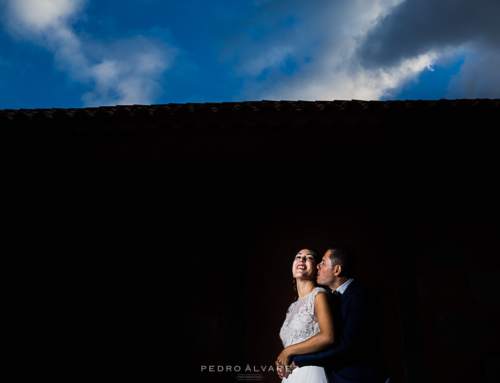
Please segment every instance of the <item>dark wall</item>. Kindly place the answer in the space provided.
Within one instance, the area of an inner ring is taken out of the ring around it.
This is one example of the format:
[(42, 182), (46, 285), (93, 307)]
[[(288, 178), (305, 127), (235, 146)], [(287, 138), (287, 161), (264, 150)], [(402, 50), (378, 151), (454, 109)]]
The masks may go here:
[[(22, 260), (49, 248), (51, 255), (30, 260), (41, 271), (26, 280), (41, 322), (64, 339), (68, 351), (76, 346), (80, 356), (74, 361), (80, 374), (88, 374), (99, 366), (105, 366), (109, 376), (165, 378), (173, 371), (182, 369), (193, 380), (215, 381), (234, 380), (235, 373), (201, 371), (201, 366), (270, 366), (281, 350), (279, 330), (293, 295), (290, 274), (292, 256), (301, 248), (311, 246), (322, 252), (330, 242), (351, 245), (360, 257), (359, 279), (377, 290), (384, 305), (384, 349), (394, 381), (462, 382), (477, 373), (484, 381), (495, 375), (499, 336), (493, 324), (498, 321), (498, 277), (497, 248), (498, 206), (491, 180), (496, 156), (484, 122), (481, 133), (423, 118), (416, 115), (410, 120), (390, 119), (378, 126), (363, 122), (352, 125), (339, 124), (295, 126), (291, 124), (199, 128), (118, 130), (51, 133), (13, 130), (3, 146), (9, 160), (5, 178), (10, 189), (6, 201), (10, 237), (17, 245), (11, 256)], [(264, 373), (266, 381), (279, 380), (273, 373)]]
[(420, 324), (422, 329), (426, 363), (430, 382), (437, 381), (465, 382), (473, 380), (489, 382), (497, 379), (499, 361), (499, 333), (497, 324), (500, 320), (499, 293), (500, 271), (500, 262), (497, 256), (500, 243), (498, 236), (498, 216), (491, 210), (475, 209), (469, 212), (465, 206), (458, 208), (430, 211), (424, 216), (420, 215), (414, 227), (415, 255), (414, 259), (418, 285)]

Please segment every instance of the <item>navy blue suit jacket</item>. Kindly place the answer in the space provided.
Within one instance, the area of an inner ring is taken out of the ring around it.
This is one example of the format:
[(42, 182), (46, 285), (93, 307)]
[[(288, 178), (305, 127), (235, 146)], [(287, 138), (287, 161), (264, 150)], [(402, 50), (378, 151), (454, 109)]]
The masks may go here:
[(375, 291), (354, 279), (340, 297), (331, 297), (338, 301), (333, 303), (335, 330), (337, 339), (333, 348), (318, 353), (296, 356), (292, 359), (298, 367), (309, 365), (320, 366), (324, 367), (329, 377), (333, 377), (334, 383), (385, 383), (389, 376), (384, 357), (382, 343), (382, 336), (383, 330), (382, 326), (383, 318), (382, 305)]

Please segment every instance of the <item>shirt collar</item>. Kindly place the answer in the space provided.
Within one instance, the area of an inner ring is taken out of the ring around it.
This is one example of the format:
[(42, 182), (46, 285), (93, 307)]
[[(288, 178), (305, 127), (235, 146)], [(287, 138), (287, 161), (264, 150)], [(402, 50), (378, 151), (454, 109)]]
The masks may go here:
[(335, 291), (337, 291), (342, 294), (344, 293), (348, 286), (348, 285), (355, 279), (351, 278), (350, 279), (336, 289)]

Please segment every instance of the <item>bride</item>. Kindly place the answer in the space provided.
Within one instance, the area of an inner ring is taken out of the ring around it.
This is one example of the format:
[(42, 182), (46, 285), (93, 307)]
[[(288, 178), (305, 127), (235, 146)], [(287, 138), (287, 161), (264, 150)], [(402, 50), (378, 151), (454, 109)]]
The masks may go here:
[[(294, 279), (294, 288), (298, 294), (298, 298), (290, 305), (283, 325), (280, 332), (280, 336), (285, 348), (278, 357), (276, 364), (280, 373), (284, 375), (283, 382), (294, 383), (328, 383), (327, 377), (323, 367), (309, 366), (298, 367), (290, 364), (293, 356), (318, 352), (326, 349), (332, 346), (334, 342), (334, 324), (327, 290), (318, 286), (316, 282), (317, 266), (321, 261), (319, 254), (312, 249), (302, 249), (296, 255), (293, 264), (292, 271)], [(308, 342), (309, 346), (301, 343), (314, 336), (314, 342)]]

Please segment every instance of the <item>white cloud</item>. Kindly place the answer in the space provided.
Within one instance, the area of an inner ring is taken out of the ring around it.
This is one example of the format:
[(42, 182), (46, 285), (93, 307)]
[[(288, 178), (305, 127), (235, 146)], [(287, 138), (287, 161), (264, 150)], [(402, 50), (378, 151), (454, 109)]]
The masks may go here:
[(337, 62), (334, 66), (321, 63), (311, 66), (297, 75), (289, 77), (270, 86), (265, 83), (254, 85), (248, 84), (247, 97), (252, 100), (261, 95), (266, 99), (283, 100), (319, 100), (350, 99), (377, 100), (392, 95), (387, 92), (400, 88), (409, 81), (415, 79), (422, 70), (430, 68), (435, 59), (436, 54), (426, 54), (413, 59), (406, 60), (396, 67), (387, 69), (381, 68), (374, 70), (367, 70), (358, 65), (353, 66), (348, 60)]
[(18, 38), (28, 40), (44, 47), (54, 53), (55, 61), (58, 67), (69, 75), (71, 79), (92, 86), (93, 90), (83, 95), (82, 99), (87, 106), (126, 104), (150, 104), (162, 93), (161, 80), (162, 75), (172, 64), (177, 54), (177, 50), (160, 39), (149, 36), (140, 35), (104, 45), (96, 41), (85, 40), (76, 34), (72, 25), (82, 13), (87, 0), (7, 0), (3, 19), (9, 33)]
[[(491, 22), (487, 17), (484, 26), (476, 28), (480, 22), (461, 17), (476, 8), (472, 6), (449, 13), (451, 0), (425, 0), (425, 6), (422, 10), (418, 2), (407, 0), (311, 0), (307, 2), (296, 0), (257, 1), (257, 11), (242, 33), (229, 39), (221, 56), (223, 60), (233, 62), (237, 73), (245, 78), (245, 88), (236, 99), (317, 100), (340, 99), (383, 99), (395, 97), (404, 85), (416, 80), (424, 69), (432, 70), (434, 64), (443, 62), (464, 52), (465, 46), (475, 30), (482, 30), (491, 39), (481, 38), (490, 43), (492, 39), (499, 41)], [(481, 60), (470, 55), (461, 69), (461, 74), (450, 82), (449, 94), (458, 97), (498, 97), (499, 82), (499, 54), (480, 52)], [(459, 30), (462, 18), (472, 25), (458, 38), (456, 33), (442, 34), (441, 29), (450, 28), (451, 24)], [(491, 4), (493, 0), (480, 0), (483, 5), (480, 14), (487, 13), (487, 4)], [(283, 70), (287, 61), (292, 61), (294, 66), (292, 73)], [(285, 23), (287, 17), (294, 18), (294, 23)], [(435, 9), (438, 16), (426, 14)], [(255, 37), (255, 30), (262, 32)], [(428, 26), (429, 18), (433, 22)]]
[[(239, 58), (235, 68), (237, 73), (246, 77), (246, 87), (240, 98), (249, 99), (293, 99), (316, 100), (339, 99), (379, 99), (387, 95), (387, 91), (396, 89), (418, 76), (421, 71), (431, 66), (438, 56), (431, 52), (407, 59), (395, 66), (388, 68), (382, 67), (370, 69), (364, 68), (357, 59), (357, 50), (367, 34), (379, 21), (401, 2), (401, 0), (375, 0), (371, 1), (355, 0), (334, 2), (330, 1), (314, 0), (306, 3), (294, 0), (265, 2), (256, 19), (250, 22), (250, 28), (260, 25), (265, 18), (272, 27), (268, 35), (258, 40), (243, 36), (233, 39), (223, 53), (223, 59)], [(298, 68), (290, 75), (283, 72), (284, 60), (292, 60)], [(295, 17), (295, 24), (283, 28), (283, 17), (288, 14)], [(256, 81), (256, 77), (265, 71), (269, 73), (264, 81)], [(313, 60), (306, 60), (309, 55)]]
[(69, 18), (82, 9), (87, 0), (10, 0), (7, 5), (10, 18), (9, 23), (9, 27), (15, 30), (19, 34), (39, 33), (51, 28), (59, 27), (66, 22)]

